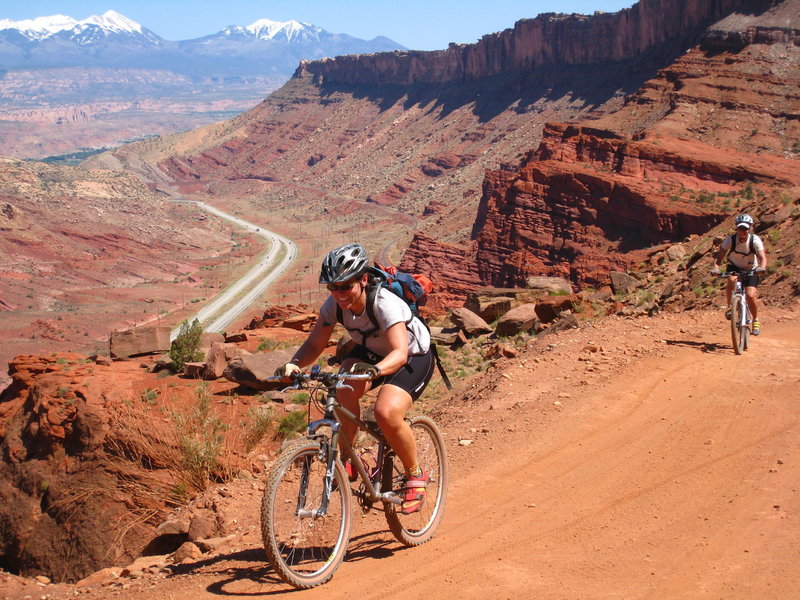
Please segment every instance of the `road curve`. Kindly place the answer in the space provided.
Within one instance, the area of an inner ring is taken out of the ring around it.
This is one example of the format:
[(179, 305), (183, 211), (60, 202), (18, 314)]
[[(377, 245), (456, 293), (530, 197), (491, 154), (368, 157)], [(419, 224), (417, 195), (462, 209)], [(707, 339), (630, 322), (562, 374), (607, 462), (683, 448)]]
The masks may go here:
[[(297, 247), (291, 240), (200, 201), (190, 201), (202, 209), (259, 235), (271, 242), (271, 247), (258, 262), (241, 278), (211, 301), (196, 314), (188, 318), (190, 323), (196, 318), (201, 324), (205, 332), (222, 332), (235, 319), (240, 315), (268, 288), (270, 284), (282, 274), (297, 257)], [(171, 331), (171, 339), (175, 339), (180, 331), (180, 325)]]

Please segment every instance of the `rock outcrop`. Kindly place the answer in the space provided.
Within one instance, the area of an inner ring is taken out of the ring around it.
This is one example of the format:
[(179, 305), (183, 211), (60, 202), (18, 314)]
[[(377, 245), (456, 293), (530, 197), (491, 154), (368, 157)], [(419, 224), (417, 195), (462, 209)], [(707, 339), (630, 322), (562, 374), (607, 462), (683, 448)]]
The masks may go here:
[(447, 50), (429, 52), (413, 51), (344, 56), (301, 62), (294, 77), (311, 76), (316, 84), (332, 86), (372, 86), (458, 83), (506, 73), (520, 72), (545, 67), (611, 63), (650, 53), (654, 55), (673, 56), (695, 40), (704, 28), (734, 11), (760, 14), (773, 3), (738, 0), (641, 0), (630, 8), (614, 13), (587, 15), (542, 14), (533, 19), (524, 19), (517, 22), (513, 29), (483, 36), (476, 44), (465, 45), (451, 44)]
[(725, 218), (732, 201), (741, 201), (752, 194), (752, 182), (780, 189), (800, 183), (800, 168), (794, 161), (720, 151), (700, 143), (662, 137), (634, 139), (584, 126), (548, 124), (540, 147), (527, 157), (518, 171), (488, 171), (473, 233), (474, 247), (455, 248), (418, 234), (405, 256), (402, 267), (408, 270), (430, 272), (435, 280), (446, 281), (446, 293), (457, 295), (476, 285), (523, 287), (530, 276), (546, 275), (563, 277), (582, 286), (607, 284), (609, 271), (624, 271), (643, 256), (641, 251), (658, 244), (677, 241), (707, 231)]

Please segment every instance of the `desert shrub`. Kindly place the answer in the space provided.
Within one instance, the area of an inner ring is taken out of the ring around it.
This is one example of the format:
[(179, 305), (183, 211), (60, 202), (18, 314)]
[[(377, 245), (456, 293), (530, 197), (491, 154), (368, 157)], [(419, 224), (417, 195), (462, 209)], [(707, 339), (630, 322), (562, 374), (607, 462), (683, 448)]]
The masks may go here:
[(268, 351), (272, 351), (289, 347), (292, 345), (290, 342), (284, 341), (280, 341), (268, 338), (262, 338), (257, 348), (258, 352)]
[(306, 429), (307, 421), (307, 411), (303, 410), (296, 410), (281, 419), (276, 432), (276, 436), (279, 438), (286, 439), (297, 433), (299, 433)]
[(199, 350), (203, 331), (202, 327), (196, 318), (190, 325), (187, 319), (181, 323), (179, 334), (172, 343), (169, 355), (172, 362), (172, 369), (176, 372), (182, 371), (186, 363), (202, 360), (203, 356)]
[(224, 432), (229, 428), (219, 416), (211, 412), (211, 395), (206, 384), (201, 384), (195, 388), (195, 407), (190, 413), (173, 412), (171, 416), (176, 426), (182, 466), (189, 482), (197, 489), (205, 489), (209, 481), (218, 479), (221, 468), (218, 462), (218, 457), (224, 441)]
[(291, 404), (296, 404), (298, 405), (307, 403), (309, 399), (309, 395), (304, 392), (300, 392), (293, 394), (290, 400)]
[(249, 419), (245, 428), (243, 441), (246, 452), (252, 451), (265, 436), (266, 436), (273, 426), (275, 419), (271, 406), (257, 405), (250, 408), (248, 412)]

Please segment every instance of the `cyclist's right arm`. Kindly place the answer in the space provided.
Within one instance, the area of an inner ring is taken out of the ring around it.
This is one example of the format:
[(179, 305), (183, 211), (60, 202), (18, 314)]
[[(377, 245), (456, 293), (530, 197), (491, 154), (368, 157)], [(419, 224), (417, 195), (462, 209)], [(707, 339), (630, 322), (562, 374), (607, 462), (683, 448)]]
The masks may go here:
[(720, 268), (724, 259), (729, 252), (730, 248), (729, 237), (726, 237), (723, 241), (715, 257), (714, 262), (714, 266), (710, 272), (715, 275), (720, 273)]
[(295, 353), (290, 362), (294, 363), (301, 367), (304, 367), (314, 362), (322, 353), (326, 347), (333, 333), (334, 324), (327, 324), (321, 316), (316, 322), (308, 336), (301, 346)]

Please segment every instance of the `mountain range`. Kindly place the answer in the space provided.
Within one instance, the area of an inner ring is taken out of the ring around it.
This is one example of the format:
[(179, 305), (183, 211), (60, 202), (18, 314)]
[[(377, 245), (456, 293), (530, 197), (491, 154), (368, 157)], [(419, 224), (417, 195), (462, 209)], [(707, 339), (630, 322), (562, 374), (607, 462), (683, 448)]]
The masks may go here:
[(173, 42), (164, 39), (140, 24), (110, 9), (101, 16), (94, 15), (79, 21), (64, 15), (47, 16), (25, 21), (0, 20), (0, 70), (15, 70), (72, 67), (159, 68), (190, 76), (206, 76), (210, 74), (243, 75), (291, 75), (300, 60), (340, 55), (370, 53), (403, 49), (402, 45), (382, 36), (367, 41), (345, 34), (332, 33), (311, 24), (295, 21), (279, 22), (262, 19), (248, 26), (230, 26), (216, 33), (200, 38)]

